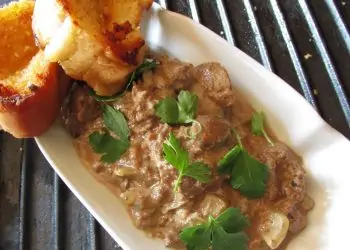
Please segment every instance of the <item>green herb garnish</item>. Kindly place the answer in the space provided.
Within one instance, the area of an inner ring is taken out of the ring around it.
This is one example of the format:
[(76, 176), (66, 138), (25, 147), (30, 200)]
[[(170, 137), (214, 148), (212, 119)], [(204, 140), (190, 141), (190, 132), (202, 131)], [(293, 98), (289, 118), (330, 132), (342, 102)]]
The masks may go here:
[(189, 153), (182, 148), (180, 142), (173, 133), (170, 133), (168, 139), (163, 143), (163, 147), (164, 157), (167, 162), (177, 169), (179, 174), (177, 179), (175, 183), (174, 190), (177, 191), (181, 183), (183, 177), (186, 176), (190, 177), (199, 181), (205, 183), (210, 181), (210, 176), (211, 172), (208, 166), (201, 162), (196, 162), (191, 164), (189, 160)]
[(158, 61), (151, 59), (145, 59), (145, 60), (129, 77), (126, 86), (125, 90), (131, 90), (133, 83), (137, 81), (142, 75), (145, 72), (151, 70), (153, 70), (159, 63)]
[(95, 152), (102, 155), (101, 157), (101, 161), (106, 163), (111, 164), (118, 160), (125, 153), (129, 147), (130, 146), (128, 141), (124, 141), (116, 139), (111, 136), (109, 132), (105, 132), (101, 133), (97, 132), (93, 132), (93, 133), (89, 135), (89, 142)]
[(162, 100), (157, 104), (155, 105), (156, 115), (160, 118), (163, 123), (174, 124), (180, 123), (179, 122), (179, 110), (177, 101), (174, 98), (170, 97), (166, 97), (166, 98)]
[(176, 99), (172, 97), (168, 97), (160, 101), (155, 105), (156, 115), (160, 118), (162, 122), (170, 124), (189, 124), (195, 121), (196, 111), (197, 113), (198, 100), (198, 96), (189, 92), (190, 91), (181, 90), (176, 101)]
[(95, 100), (99, 102), (112, 102), (117, 100), (122, 97), (122, 94), (124, 93), (119, 93), (115, 95), (109, 96), (101, 96), (97, 94), (96, 93), (92, 88), (89, 88), (89, 95), (93, 97), (94, 97)]
[(239, 143), (225, 155), (223, 159), (219, 161), (218, 166), (218, 172), (221, 174), (231, 174), (230, 183), (233, 188), (238, 190), (244, 195), (251, 199), (255, 199), (259, 198), (264, 195), (266, 188), (266, 182), (268, 178), (268, 166), (258, 161), (249, 155), (249, 154), (244, 148), (242, 144), (239, 136), (235, 130), (232, 131), (235, 133)]
[(265, 117), (263, 112), (254, 112), (251, 122), (251, 127), (252, 133), (256, 136), (264, 136), (270, 145), (274, 146), (274, 144), (266, 132), (264, 128), (264, 123)]
[(197, 111), (198, 101), (198, 96), (188, 91), (181, 90), (176, 100), (175, 98), (171, 97), (167, 97), (158, 102), (155, 106), (156, 115), (160, 118), (162, 122), (172, 125), (179, 124), (189, 124), (194, 123), (198, 128), (195, 134), (189, 127), (187, 131), (187, 136), (191, 139), (195, 139), (196, 137), (202, 130), (201, 124), (195, 119)]
[(101, 96), (97, 94), (96, 94), (94, 90), (90, 88), (89, 93), (89, 95), (94, 97), (97, 101), (102, 102), (110, 102), (115, 101), (122, 97), (124, 95), (125, 91), (131, 90), (133, 83), (137, 81), (142, 75), (146, 71), (154, 69), (158, 64), (157, 60), (146, 59), (135, 71), (131, 73), (126, 84), (126, 86), (122, 92), (114, 95), (112, 96)]
[(110, 106), (106, 105), (104, 108), (103, 119), (105, 125), (109, 130), (115, 134), (123, 141), (128, 141), (129, 139), (130, 131), (126, 120), (124, 115), (121, 111), (117, 110)]
[(248, 250), (248, 237), (243, 231), (249, 224), (248, 219), (236, 208), (229, 208), (216, 218), (209, 216), (208, 220), (207, 222), (196, 226), (183, 229), (180, 235), (180, 239), (184, 242), (188, 250), (206, 250), (210, 249), (215, 250), (226, 250), (230, 249), (241, 250)]
[[(101, 161), (111, 164), (118, 160), (122, 155), (126, 152), (130, 145), (129, 138), (130, 133), (128, 125), (123, 113), (118, 110), (115, 110), (113, 107), (106, 105), (103, 111), (103, 120), (106, 127), (109, 131), (99, 132), (94, 132), (89, 135), (89, 142), (91, 146), (96, 153), (101, 154)], [(116, 135), (118, 138), (113, 137), (110, 132)]]

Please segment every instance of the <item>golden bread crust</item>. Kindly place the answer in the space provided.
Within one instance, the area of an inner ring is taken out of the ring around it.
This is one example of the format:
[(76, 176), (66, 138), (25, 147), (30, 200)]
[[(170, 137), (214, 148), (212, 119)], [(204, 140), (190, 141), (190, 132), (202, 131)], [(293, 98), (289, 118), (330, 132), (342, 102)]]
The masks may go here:
[(6, 6), (0, 9), (0, 49), (1, 47), (0, 56), (0, 80), (5, 78), (9, 75), (26, 66), (33, 56), (37, 53), (38, 49), (35, 45), (33, 38), (33, 34), (31, 30), (31, 21), (34, 5), (34, 1), (23, 0), (18, 2), (13, 2)]
[[(112, 95), (123, 89), (128, 75), (143, 61), (146, 49), (144, 40), (141, 33), (139, 26), (143, 12), (149, 8), (154, 0), (41, 0), (37, 0), (34, 15), (33, 28), (38, 40), (45, 49), (45, 53), (49, 59), (54, 62), (59, 62), (67, 74), (75, 79), (84, 81), (94, 89), (97, 94), (104, 95)], [(48, 8), (52, 9), (51, 13), (57, 13), (51, 17), (51, 26), (44, 22), (49, 18), (43, 15), (43, 10)], [(56, 29), (56, 33), (51, 31)]]
[(58, 72), (59, 68), (56, 63), (52, 63), (45, 59), (44, 53), (36, 47), (32, 30), (32, 15), (34, 7), (34, 2), (29, 0), (20, 0), (22, 1), (11, 3), (0, 10), (0, 36), (4, 39), (0, 39), (0, 126), (6, 131), (18, 138), (34, 137), (40, 135), (48, 129), (57, 117), (62, 99), (62, 92), (67, 90), (65, 84), (60, 85), (58, 78), (59, 74)]

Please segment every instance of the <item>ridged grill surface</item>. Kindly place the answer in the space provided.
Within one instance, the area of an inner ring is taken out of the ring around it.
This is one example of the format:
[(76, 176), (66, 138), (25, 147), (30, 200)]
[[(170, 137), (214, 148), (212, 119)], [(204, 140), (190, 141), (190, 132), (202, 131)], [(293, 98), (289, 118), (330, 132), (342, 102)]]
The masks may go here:
[[(190, 17), (206, 26), (260, 62), (268, 69), (280, 76), (307, 99), (329, 124), (350, 139), (350, 108), (349, 104), (350, 86), (350, 38), (349, 34), (350, 16), (350, 0), (189, 0), (159, 0), (158, 2), (164, 7)], [(1, 131), (0, 141), (0, 250), (10, 250), (83, 249), (100, 250), (121, 249), (67, 188), (57, 176), (41, 154), (33, 140), (16, 140)], [(0, 5), (7, 1), (0, 0)]]

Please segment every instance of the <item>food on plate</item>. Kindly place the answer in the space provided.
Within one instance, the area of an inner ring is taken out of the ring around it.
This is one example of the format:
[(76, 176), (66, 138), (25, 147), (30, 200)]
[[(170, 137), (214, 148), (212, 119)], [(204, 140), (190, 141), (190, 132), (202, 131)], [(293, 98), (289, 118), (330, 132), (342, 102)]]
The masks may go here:
[(64, 93), (68, 86), (63, 75), (59, 85), (59, 69), (57, 64), (51, 63), (45, 59), (44, 54), (36, 47), (31, 26), (34, 6), (34, 1), (23, 0), (18, 2), (14, 2), (0, 9), (0, 49), (0, 126), (6, 131), (19, 138), (28, 137), (33, 137), (39, 135), (49, 128), (58, 115), (61, 102), (64, 98)]
[(163, 240), (168, 247), (179, 249), (220, 250), (233, 249), (283, 249), (291, 238), (307, 227), (307, 215), (313, 206), (313, 200), (307, 195), (306, 175), (301, 158), (282, 142), (277, 139), (266, 125), (264, 113), (254, 111), (249, 103), (232, 86), (227, 72), (219, 63), (211, 62), (196, 66), (176, 60), (165, 55), (149, 55), (148, 64), (153, 67), (139, 67), (129, 78), (128, 88), (124, 88), (123, 92), (108, 99), (92, 94), (90, 88), (82, 82), (75, 83), (62, 108), (62, 122), (74, 139), (73, 143), (82, 162), (95, 176), (123, 200), (136, 227), (145, 231), (152, 236)]
[(145, 42), (141, 34), (139, 26), (143, 12), (152, 5), (153, 0), (36, 0), (33, 22), (33, 28), (38, 44), (44, 49), (46, 58), (50, 61), (59, 63), (68, 75), (75, 79), (85, 81), (99, 95), (110, 96), (122, 90), (128, 77), (143, 61), (146, 49)]
[[(22, 0), (0, 9), (0, 34), (3, 38), (0, 43), (0, 127), (19, 138), (37, 136), (49, 128), (57, 116), (63, 100), (61, 115), (64, 126), (74, 139), (73, 143), (82, 162), (96, 177), (118, 195), (125, 204), (135, 226), (152, 236), (164, 240), (166, 246), (177, 249), (220, 250), (233, 249), (248, 250), (283, 249), (291, 238), (307, 226), (307, 215), (314, 205), (306, 190), (306, 175), (301, 158), (275, 137), (266, 125), (264, 113), (254, 111), (248, 102), (233, 88), (227, 71), (218, 62), (209, 62), (196, 66), (176, 60), (165, 55), (148, 54), (139, 26), (142, 14), (152, 4), (153, 0), (75, 0), (37, 0), (34, 8), (34, 1)], [(62, 70), (76, 81), (71, 89), (68, 76)], [(39, 48), (35, 45), (34, 34)]]

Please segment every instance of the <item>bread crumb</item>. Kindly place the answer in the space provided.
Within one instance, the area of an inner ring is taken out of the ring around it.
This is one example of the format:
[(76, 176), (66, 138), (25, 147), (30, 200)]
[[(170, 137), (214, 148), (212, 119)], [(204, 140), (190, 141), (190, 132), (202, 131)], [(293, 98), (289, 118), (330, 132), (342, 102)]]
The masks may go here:
[(347, 2), (343, 1), (340, 3), (344, 6), (347, 4), (345, 3)]
[(305, 60), (307, 60), (313, 57), (312, 56), (312, 55), (308, 53), (309, 54), (305, 54), (304, 56)]
[(224, 31), (220, 31), (220, 35), (224, 35)]
[(317, 89), (313, 89), (313, 92), (316, 97), (318, 94), (318, 93)]
[(307, 41), (312, 42), (312, 38), (311, 38)]
[(254, 11), (257, 11), (257, 7), (255, 6), (253, 7)]

